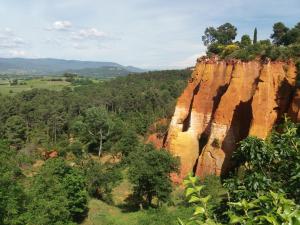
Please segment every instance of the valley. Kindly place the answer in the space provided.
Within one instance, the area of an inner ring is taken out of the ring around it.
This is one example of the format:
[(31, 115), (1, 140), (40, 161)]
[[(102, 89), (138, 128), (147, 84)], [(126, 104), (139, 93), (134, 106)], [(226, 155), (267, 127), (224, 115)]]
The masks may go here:
[(115, 0), (109, 1), (82, 0), (70, 1), (11, 1), (2, 2), (0, 11), (5, 19), (0, 20), (0, 225), (236, 225), (300, 225), (300, 42), (299, 1), (288, 0), (284, 2), (238, 0), (233, 2), (181, 1)]

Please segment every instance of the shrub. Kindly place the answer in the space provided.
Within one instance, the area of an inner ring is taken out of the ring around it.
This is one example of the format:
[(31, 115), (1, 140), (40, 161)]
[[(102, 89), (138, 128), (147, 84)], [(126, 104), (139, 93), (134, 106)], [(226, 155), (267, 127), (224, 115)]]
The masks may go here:
[(234, 52), (238, 50), (239, 48), (239, 46), (234, 44), (230, 44), (230, 45), (225, 46), (221, 54), (221, 57), (224, 58)]
[(262, 195), (255, 199), (251, 201), (247, 201), (243, 199), (238, 202), (229, 202), (230, 209), (227, 213), (230, 219), (229, 224), (284, 224), (296, 225), (300, 223), (300, 211), (299, 207), (291, 200), (285, 198), (284, 194), (270, 191), (268, 194)]
[(218, 43), (213, 43), (207, 47), (207, 53), (208, 55), (213, 54), (219, 55), (220, 54), (223, 52), (225, 46)]
[[(226, 218), (224, 224), (287, 224), (296, 225), (300, 223), (300, 211), (299, 206), (295, 204), (292, 200), (285, 198), (284, 194), (271, 191), (263, 195), (257, 194), (255, 198), (249, 201), (242, 199), (232, 203), (229, 198), (228, 209), (223, 214)], [(199, 184), (199, 180), (195, 177), (189, 176), (184, 182), (186, 189), (186, 195), (188, 202), (194, 205), (194, 213), (187, 223), (184, 223), (181, 218), (178, 222), (182, 225), (197, 224), (206, 224), (215, 225), (222, 224), (220, 220), (215, 217), (215, 212), (211, 210), (211, 202), (212, 196), (203, 194), (203, 190), (205, 187)]]

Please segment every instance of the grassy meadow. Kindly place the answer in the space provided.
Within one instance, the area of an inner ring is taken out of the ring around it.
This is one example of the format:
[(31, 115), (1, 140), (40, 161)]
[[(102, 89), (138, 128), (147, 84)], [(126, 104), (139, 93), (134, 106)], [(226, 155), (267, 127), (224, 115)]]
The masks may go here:
[(161, 209), (136, 210), (126, 207), (126, 199), (130, 194), (132, 190), (132, 186), (128, 180), (129, 179), (124, 179), (114, 190), (112, 194), (113, 196), (113, 204), (108, 204), (98, 199), (91, 199), (88, 204), (89, 210), (87, 218), (83, 221), (81, 225), (148, 225), (177, 225), (178, 223), (177, 218), (182, 218), (186, 219), (188, 215), (192, 215), (192, 208), (183, 207), (178, 207), (179, 196), (183, 195), (183, 188), (178, 187), (173, 191), (172, 195), (172, 199), (176, 204), (177, 206), (170, 205), (166, 205)]
[(63, 79), (59, 80), (51, 81), (48, 76), (47, 78), (35, 78), (23, 80), (18, 80), (19, 84), (15, 85), (10, 85), (9, 80), (7, 79), (0, 79), (0, 93), (3, 95), (10, 95), (24, 91), (27, 91), (36, 88), (40, 89), (44, 89), (57, 90), (57, 91), (62, 90), (63, 87), (70, 86), (71, 84)]
[[(32, 78), (18, 79), (18, 84), (14, 85), (11, 85), (10, 82), (13, 79), (3, 78), (0, 77), (0, 95), (13, 95), (20, 92), (24, 91), (28, 91), (34, 89), (46, 89), (50, 90), (59, 91), (63, 89), (65, 87), (72, 87), (80, 85), (81, 84), (75, 84), (69, 81), (67, 81), (65, 77), (54, 77), (46, 76), (44, 77)], [(87, 79), (93, 82), (94, 83), (101, 82), (104, 80), (108, 80), (108, 78), (101, 78), (97, 79), (93, 78), (76, 78), (77, 82), (79, 80), (87, 80)]]

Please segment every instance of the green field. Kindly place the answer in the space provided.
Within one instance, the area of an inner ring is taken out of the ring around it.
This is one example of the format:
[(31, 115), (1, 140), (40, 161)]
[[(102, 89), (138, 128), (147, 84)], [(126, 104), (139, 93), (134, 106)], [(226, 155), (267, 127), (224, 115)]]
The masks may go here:
[(11, 85), (10, 84), (8, 79), (0, 79), (0, 93), (3, 95), (11, 95), (24, 91), (30, 90), (35, 88), (44, 89), (56, 90), (60, 90), (64, 87), (72, 85), (70, 83), (64, 80), (58, 81), (50, 81), (49, 77), (45, 78), (29, 79), (23, 80), (19, 80), (19, 83), (23, 83), (25, 84)]
[[(66, 77), (53, 77), (45, 76), (47, 77), (32, 78), (18, 79), (18, 84), (16, 85), (11, 85), (10, 82), (11, 79), (5, 78), (0, 78), (0, 95), (13, 95), (20, 92), (25, 91), (31, 90), (36, 88), (39, 89), (47, 89), (56, 91), (60, 91), (61, 90), (65, 87), (70, 86), (68, 87), (80, 86), (80, 84), (73, 84), (70, 82), (66, 81)], [(91, 78), (76, 78), (77, 81), (84, 80), (89, 80), (93, 82), (94, 83), (103, 82), (103, 81), (111, 79), (112, 78), (97, 78), (99, 79)]]
[(143, 210), (131, 212), (125, 212), (120, 208), (115, 206), (109, 205), (100, 200), (92, 199), (89, 203), (89, 211), (88, 216), (85, 220), (81, 225), (178, 225), (178, 218), (180, 218), (187, 222), (189, 216), (193, 214), (192, 208), (170, 206), (162, 208), (157, 210), (153, 209)]

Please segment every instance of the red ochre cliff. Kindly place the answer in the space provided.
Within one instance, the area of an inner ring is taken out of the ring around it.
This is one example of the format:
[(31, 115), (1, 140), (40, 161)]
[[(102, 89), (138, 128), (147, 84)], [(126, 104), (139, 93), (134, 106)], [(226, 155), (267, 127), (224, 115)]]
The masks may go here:
[(174, 182), (179, 182), (190, 172), (194, 171), (196, 175), (203, 177), (210, 174), (220, 175), (228, 170), (232, 153), (235, 149), (238, 142), (249, 135), (265, 138), (284, 113), (288, 113), (295, 120), (300, 119), (300, 91), (295, 91), (296, 67), (292, 61), (286, 62), (277, 61), (273, 62), (267, 60), (263, 61), (258, 60), (247, 62), (242, 62), (238, 60), (223, 61), (216, 58), (209, 58), (203, 57), (198, 60), (194, 71), (185, 90), (179, 98), (172, 118), (164, 145), (173, 154), (180, 157), (181, 163), (180, 174), (173, 176)]

